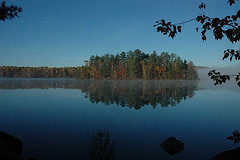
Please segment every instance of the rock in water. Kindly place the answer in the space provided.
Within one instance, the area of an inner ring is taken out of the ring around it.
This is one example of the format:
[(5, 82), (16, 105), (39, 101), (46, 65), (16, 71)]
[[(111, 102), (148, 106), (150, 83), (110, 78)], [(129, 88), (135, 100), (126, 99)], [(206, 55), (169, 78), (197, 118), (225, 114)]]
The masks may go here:
[(212, 160), (240, 160), (240, 147), (238, 148), (226, 151), (223, 152), (218, 154), (214, 157), (213, 156)]
[(184, 148), (184, 143), (178, 140), (174, 137), (170, 137), (167, 139), (163, 142), (162, 142), (161, 146), (164, 150), (166, 152), (172, 155), (176, 154), (183, 150)]
[(3, 160), (16, 160), (21, 158), (22, 152), (22, 142), (18, 139), (6, 133), (0, 131), (0, 159)]

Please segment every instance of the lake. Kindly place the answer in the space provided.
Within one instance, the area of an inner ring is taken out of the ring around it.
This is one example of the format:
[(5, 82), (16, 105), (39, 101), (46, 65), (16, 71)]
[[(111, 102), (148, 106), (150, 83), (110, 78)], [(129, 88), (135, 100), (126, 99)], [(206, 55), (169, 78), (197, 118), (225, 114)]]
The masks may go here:
[[(197, 160), (210, 159), (218, 153), (238, 147), (239, 144), (233, 145), (232, 141), (226, 138), (231, 135), (234, 130), (240, 130), (240, 89), (233, 81), (220, 86), (214, 86), (212, 81), (205, 80), (199, 81), (169, 81), (139, 80), (87, 80), (65, 79), (0, 79), (0, 130), (19, 138), (23, 143), (23, 153), (24, 157), (35, 157), (39, 160), (72, 160), (89, 159), (89, 144), (93, 136), (93, 133), (98, 131), (107, 132), (108, 130), (111, 140), (115, 142), (114, 152), (117, 160), (144, 160), (148, 159), (155, 160)], [(173, 135), (180, 141), (184, 143), (184, 149), (178, 153), (173, 155), (168, 153), (160, 146), (162, 142)]]

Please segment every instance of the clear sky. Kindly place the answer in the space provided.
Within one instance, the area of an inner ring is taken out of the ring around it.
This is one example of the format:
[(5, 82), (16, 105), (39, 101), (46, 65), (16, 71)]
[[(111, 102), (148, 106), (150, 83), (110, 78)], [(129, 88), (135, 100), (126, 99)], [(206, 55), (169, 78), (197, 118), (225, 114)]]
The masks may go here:
[(173, 22), (181, 22), (196, 17), (199, 13), (198, 5), (202, 2), (207, 4), (206, 14), (212, 17), (223, 17), (234, 14), (240, 7), (240, 2), (231, 7), (227, 4), (227, 0), (5, 0), (7, 5), (14, 4), (22, 7), (23, 11), (18, 18), (12, 20), (0, 21), (0, 65), (33, 66), (48, 66), (52, 67), (69, 66), (80, 66), (92, 55), (102, 55), (106, 53), (111, 53), (115, 54), (124, 51), (139, 49), (146, 53), (151, 53), (155, 50), (158, 53), (165, 52), (174, 53), (185, 59), (193, 61), (197, 65), (216, 67), (228, 66), (238, 63), (234, 62), (222, 61), (223, 51), (228, 48), (240, 49), (240, 43), (232, 44), (226, 39), (216, 41), (210, 33), (206, 42), (202, 42), (200, 33), (196, 33), (195, 29), (198, 25), (195, 21), (184, 25), (182, 30), (182, 34), (178, 34), (174, 40), (156, 32), (156, 29), (152, 27), (155, 21), (163, 18)]

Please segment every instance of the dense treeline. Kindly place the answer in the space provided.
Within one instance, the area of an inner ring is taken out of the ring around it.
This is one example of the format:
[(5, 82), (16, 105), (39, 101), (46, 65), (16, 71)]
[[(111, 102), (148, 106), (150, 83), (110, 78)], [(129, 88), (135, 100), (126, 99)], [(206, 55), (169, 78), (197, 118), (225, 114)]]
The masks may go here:
[(173, 79), (197, 79), (198, 77), (194, 64), (181, 59), (180, 57), (175, 54), (169, 54), (166, 52), (164, 52), (159, 55), (154, 51), (152, 54), (145, 54), (138, 49), (134, 51), (135, 52), (130, 51), (126, 53), (124, 51), (120, 54), (116, 54), (115, 56), (111, 54), (106, 54), (103, 56), (91, 56), (84, 67), (82, 67), (81, 74), (81, 78), (85, 78), (104, 79), (108, 78), (113, 79)]
[(178, 104), (182, 101), (191, 98), (195, 95), (195, 92), (198, 88), (198, 81), (187, 81), (171, 80), (169, 81), (165, 80), (161, 81), (149, 80), (86, 80), (64, 79), (39, 79), (35, 80), (29, 79), (30, 80), (22, 79), (4, 79), (0, 81), (0, 89), (24, 89), (39, 88), (43, 89), (54, 88), (77, 89), (81, 90), (85, 98), (86, 98), (92, 103), (102, 103), (106, 105), (116, 104), (117, 106), (133, 108), (137, 110), (145, 106), (145, 105), (149, 105), (154, 108), (159, 107), (163, 107), (174, 106)]
[(114, 55), (112, 54), (106, 54), (102, 56), (91, 56), (89, 60), (85, 61), (85, 65), (78, 67), (53, 68), (45, 67), (22, 67), (6, 66), (0, 67), (0, 77), (24, 78), (28, 77), (37, 78), (70, 78), (93, 79), (198, 79), (198, 75), (195, 67), (193, 63), (182, 59), (175, 54), (169, 54), (166, 52), (164, 52), (159, 55), (154, 51), (152, 54), (145, 54), (138, 49), (133, 52), (131, 51), (124, 53)]
[(80, 77), (80, 68), (82, 67), (66, 67), (62, 68), (38, 67), (25, 67), (7, 66), (0, 66), (0, 77), (17, 78), (76, 78)]

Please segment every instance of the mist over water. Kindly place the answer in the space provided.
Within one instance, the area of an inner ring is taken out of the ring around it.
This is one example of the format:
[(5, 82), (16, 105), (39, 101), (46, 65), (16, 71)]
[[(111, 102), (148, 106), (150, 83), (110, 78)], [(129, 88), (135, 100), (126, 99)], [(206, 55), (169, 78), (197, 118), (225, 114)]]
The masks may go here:
[[(233, 81), (220, 86), (214, 86), (212, 81), (205, 80), (195, 81), (184, 81), (124, 80), (87, 80), (65, 79), (0, 79), (0, 122), (1, 130), (17, 137), (22, 140), (24, 147), (24, 156), (29, 157), (35, 157), (41, 160), (55, 159), (62, 160), (66, 160), (89, 159), (89, 151), (87, 143), (91, 138), (94, 132), (101, 131), (109, 131), (111, 139), (116, 143), (114, 151), (117, 160), (126, 159), (162, 159), (166, 160), (181, 159), (193, 159), (197, 160), (210, 159), (215, 155), (220, 152), (234, 148), (231, 141), (226, 139), (235, 130), (239, 129), (240, 120), (239, 116), (240, 90)], [(184, 149), (177, 154), (173, 155), (168, 154), (161, 148), (160, 144), (172, 135), (184, 143)]]
[[(209, 78), (208, 73), (210, 70), (215, 70), (219, 72), (221, 72), (221, 74), (234, 75), (238, 75), (236, 74), (240, 73), (240, 66), (238, 63), (237, 65), (233, 65), (228, 67), (216, 67), (202, 68), (197, 70), (198, 72), (199, 78), (202, 80), (210, 80), (210, 76)], [(231, 79), (235, 80), (234, 77)]]
[(182, 101), (193, 97), (197, 88), (199, 81), (180, 81), (176, 80), (172, 81), (164, 81), (142, 80), (82, 80), (66, 79), (62, 80), (56, 79), (43, 79), (45, 80), (37, 79), (38, 80), (31, 79), (19, 80), (11, 79), (7, 79), (0, 82), (0, 89), (45, 89), (54, 88), (75, 89), (79, 90), (83, 93), (85, 98), (89, 99), (90, 103), (96, 103), (96, 104), (100, 102), (106, 105), (115, 104), (119, 106), (124, 107), (134, 108), (137, 110), (146, 105), (151, 105), (154, 109), (159, 105), (162, 107), (174, 106)]

